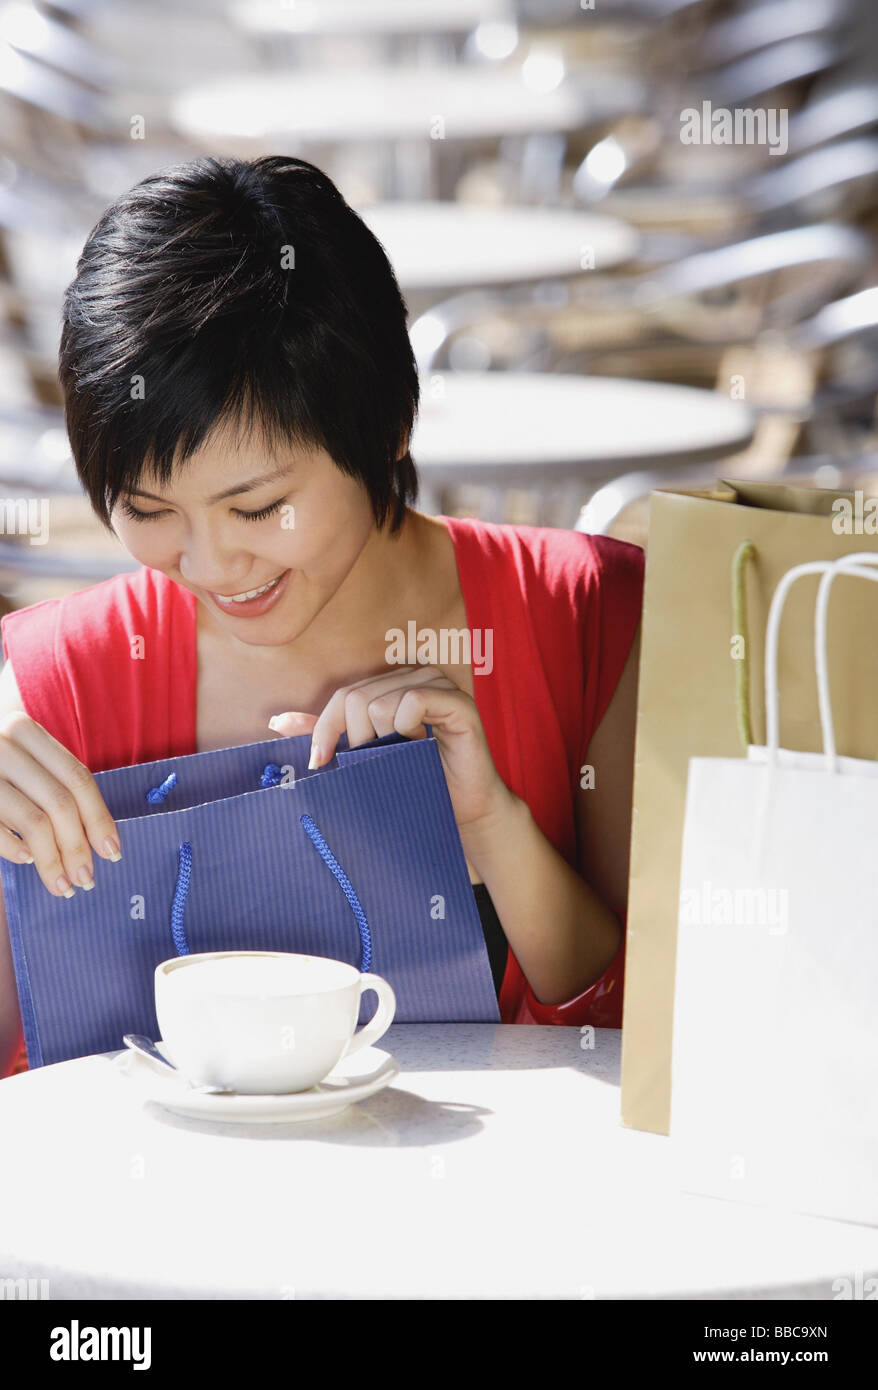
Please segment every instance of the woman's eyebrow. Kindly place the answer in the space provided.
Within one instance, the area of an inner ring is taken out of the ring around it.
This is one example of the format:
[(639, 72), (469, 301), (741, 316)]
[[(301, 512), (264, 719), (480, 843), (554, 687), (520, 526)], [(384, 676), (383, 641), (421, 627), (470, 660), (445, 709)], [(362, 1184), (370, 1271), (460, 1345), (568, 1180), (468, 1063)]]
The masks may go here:
[[(208, 504), (212, 504), (226, 498), (248, 492), (277, 479), (288, 476), (294, 469), (295, 465), (284, 465), (270, 472), (236, 485), (221, 492), (208, 499)], [(160, 502), (168, 500), (138, 488), (127, 489), (131, 495), (141, 496)]]

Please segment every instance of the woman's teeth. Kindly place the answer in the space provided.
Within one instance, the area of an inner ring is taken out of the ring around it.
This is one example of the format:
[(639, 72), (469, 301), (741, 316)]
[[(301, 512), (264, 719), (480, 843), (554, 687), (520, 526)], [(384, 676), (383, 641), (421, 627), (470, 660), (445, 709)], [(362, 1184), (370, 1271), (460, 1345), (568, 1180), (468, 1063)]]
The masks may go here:
[(222, 598), (222, 602), (244, 602), (264, 593), (274, 585), (280, 575), (260, 588), (236, 595)]

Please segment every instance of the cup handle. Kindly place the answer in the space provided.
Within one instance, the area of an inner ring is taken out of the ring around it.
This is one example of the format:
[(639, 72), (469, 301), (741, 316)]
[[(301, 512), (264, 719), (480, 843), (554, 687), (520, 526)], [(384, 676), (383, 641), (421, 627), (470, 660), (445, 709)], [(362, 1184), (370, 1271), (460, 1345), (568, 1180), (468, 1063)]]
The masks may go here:
[(341, 1056), (346, 1057), (375, 1042), (383, 1036), (393, 1021), (396, 1007), (396, 998), (390, 983), (379, 975), (369, 972), (365, 972), (360, 974), (360, 998), (365, 989), (374, 989), (378, 996), (378, 1006), (371, 1020), (358, 1032), (353, 1034)]

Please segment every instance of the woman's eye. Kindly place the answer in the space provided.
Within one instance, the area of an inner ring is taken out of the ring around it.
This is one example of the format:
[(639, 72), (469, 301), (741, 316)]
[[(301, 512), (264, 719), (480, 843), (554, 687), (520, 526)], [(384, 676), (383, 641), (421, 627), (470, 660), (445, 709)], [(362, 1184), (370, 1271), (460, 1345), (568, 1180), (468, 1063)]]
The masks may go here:
[[(286, 499), (282, 498), (261, 509), (251, 512), (232, 509), (235, 515), (244, 519), (258, 521), (278, 512)], [(123, 499), (120, 503), (121, 509), (126, 516), (134, 520), (148, 520), (168, 514), (167, 508), (153, 511), (143, 511), (136, 508), (129, 502)]]
[(123, 512), (128, 517), (135, 520), (149, 520), (166, 514), (166, 509), (146, 512), (140, 510), (134, 507), (126, 500), (122, 500), (120, 504)]
[(236, 515), (244, 519), (254, 520), (261, 520), (279, 511), (285, 500), (282, 498), (259, 510), (250, 512), (233, 509)]

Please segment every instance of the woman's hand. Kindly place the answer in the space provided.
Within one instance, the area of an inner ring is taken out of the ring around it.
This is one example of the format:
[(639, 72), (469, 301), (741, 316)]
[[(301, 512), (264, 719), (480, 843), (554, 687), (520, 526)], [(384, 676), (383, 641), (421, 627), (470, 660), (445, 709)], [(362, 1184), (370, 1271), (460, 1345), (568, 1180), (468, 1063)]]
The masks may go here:
[(46, 889), (54, 896), (73, 896), (74, 887), (94, 888), (92, 848), (105, 859), (120, 860), (119, 834), (90, 770), (42, 727), (22, 711), (17, 710), (0, 716), (0, 857), (14, 863), (33, 862)]
[(410, 738), (425, 736), (424, 724), (430, 724), (437, 742), (456, 819), (459, 829), (485, 823), (515, 799), (495, 770), (475, 701), (434, 666), (395, 667), (392, 672), (365, 679), (337, 690), (319, 716), (287, 711), (272, 718), (269, 727), (286, 736), (312, 732), (312, 753), (309, 768), (321, 767), (332, 758), (340, 734), (346, 731), (350, 747), (396, 732)]

